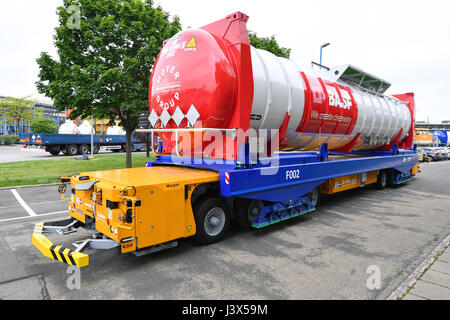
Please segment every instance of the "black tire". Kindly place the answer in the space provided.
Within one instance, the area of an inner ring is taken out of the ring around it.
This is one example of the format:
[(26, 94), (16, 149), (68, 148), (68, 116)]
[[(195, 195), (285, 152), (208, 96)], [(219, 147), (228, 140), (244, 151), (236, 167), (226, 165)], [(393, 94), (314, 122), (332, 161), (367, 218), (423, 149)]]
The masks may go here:
[(61, 151), (54, 150), (49, 151), (50, 154), (54, 156), (58, 156), (60, 152)]
[(252, 226), (253, 221), (257, 218), (261, 210), (264, 206), (263, 202), (259, 200), (239, 198), (237, 199), (235, 204), (236, 212), (235, 218), (240, 227), (247, 230), (256, 230)]
[[(196, 235), (195, 237), (197, 242), (202, 245), (207, 245), (215, 243), (221, 240), (228, 230), (230, 223), (231, 216), (228, 208), (225, 202), (222, 198), (214, 197), (209, 197), (198, 200), (194, 207), (194, 214), (196, 225)], [(214, 220), (215, 217), (218, 221)]]
[(318, 188), (314, 188), (314, 189), (310, 191), (307, 195), (311, 203), (312, 204), (313, 204), (315, 208), (318, 208), (319, 204), (320, 206), (321, 194)]
[(84, 144), (80, 145), (79, 148), (78, 152), (79, 154), (83, 154), (88, 155), (90, 152), (90, 147), (88, 145)]
[(73, 145), (68, 145), (66, 149), (67, 151), (67, 155), (70, 156), (74, 156), (78, 154), (78, 149), (77, 145), (75, 145), (71, 144)]
[(49, 147), (46, 151), (50, 153), (51, 155), (55, 156), (59, 155), (60, 151), (61, 151), (61, 147), (57, 145), (58, 146), (53, 146)]
[(100, 145), (96, 144), (94, 146), (94, 154), (98, 154), (98, 153), (100, 149)]
[(394, 184), (396, 176), (397, 175), (396, 171), (392, 170), (391, 170), (388, 175), (388, 186), (392, 188), (398, 186)]
[(388, 182), (388, 175), (386, 171), (384, 170), (383, 170), (379, 172), (377, 179), (376, 185), (377, 189), (382, 190), (387, 186)]

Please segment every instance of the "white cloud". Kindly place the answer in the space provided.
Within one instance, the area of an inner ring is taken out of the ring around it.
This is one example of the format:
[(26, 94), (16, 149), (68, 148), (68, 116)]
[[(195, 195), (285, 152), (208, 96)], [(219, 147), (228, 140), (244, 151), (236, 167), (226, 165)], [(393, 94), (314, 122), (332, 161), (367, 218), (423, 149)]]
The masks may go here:
[(37, 80), (38, 69), (36, 61), (42, 51), (46, 51), (55, 56), (56, 51), (53, 46), (53, 39), (54, 29), (57, 25), (58, 21), (55, 8), (63, 2), (56, 0), (35, 1), (31, 0), (16, 0), (14, 1), (0, 1), (0, 95), (23, 96), (29, 96), (43, 98), (36, 90), (35, 83)]
[[(275, 35), (282, 46), (292, 48), (291, 58), (299, 64), (308, 65), (312, 60), (319, 61), (319, 46), (326, 41), (332, 43), (324, 51), (324, 64), (329, 66), (349, 63), (391, 82), (392, 86), (388, 93), (416, 92), (417, 119), (439, 122), (450, 118), (450, 21), (448, 14), (450, 7), (447, 1), (405, 1), (401, 0), (357, 1), (292, 1), (192, 0), (155, 0), (169, 13), (180, 16), (183, 27), (199, 27), (222, 18), (232, 12), (241, 11), (250, 16), (248, 28), (263, 36)], [(0, 94), (19, 96), (31, 95), (39, 97), (34, 84), (37, 79), (38, 69), (35, 60), (43, 50), (55, 55), (52, 37), (57, 24), (56, 7), (61, 4), (62, 0), (14, 0), (16, 1), (0, 1)]]

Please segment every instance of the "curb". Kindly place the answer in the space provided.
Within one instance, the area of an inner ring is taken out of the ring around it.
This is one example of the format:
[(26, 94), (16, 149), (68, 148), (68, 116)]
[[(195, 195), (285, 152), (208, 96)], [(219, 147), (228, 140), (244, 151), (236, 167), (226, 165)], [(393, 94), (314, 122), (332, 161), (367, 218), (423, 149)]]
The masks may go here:
[(17, 189), (28, 188), (40, 187), (51, 186), (57, 186), (61, 183), (52, 183), (48, 184), (42, 184), (32, 185), (18, 186), (4, 187), (0, 187), (0, 191), (3, 190)]
[(386, 300), (395, 300), (403, 295), (403, 293), (407, 291), (410, 287), (414, 286), (418, 280), (420, 274), (424, 273), (435, 259), (438, 254), (450, 243), (450, 235), (448, 235), (427, 257), (416, 269), (407, 279), (400, 284), (394, 292), (392, 292)]

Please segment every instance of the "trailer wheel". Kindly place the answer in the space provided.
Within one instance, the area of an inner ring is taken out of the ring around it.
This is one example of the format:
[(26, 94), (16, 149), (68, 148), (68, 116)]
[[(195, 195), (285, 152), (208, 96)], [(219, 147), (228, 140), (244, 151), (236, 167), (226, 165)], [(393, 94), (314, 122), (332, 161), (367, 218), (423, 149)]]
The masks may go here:
[(58, 156), (60, 152), (61, 151), (53, 150), (48, 152), (50, 153), (50, 154), (54, 156)]
[(83, 144), (79, 146), (79, 154), (87, 154), (85, 155), (89, 154), (90, 149), (88, 145), (84, 144)]
[(206, 198), (199, 200), (200, 201), (194, 205), (194, 213), (196, 225), (196, 239), (201, 245), (206, 245), (218, 242), (225, 236), (230, 224), (230, 214), (227, 206), (224, 200), (220, 198), (215, 197), (211, 198)]
[(51, 155), (55, 156), (59, 155), (59, 154), (61, 150), (60, 146), (53, 146), (49, 147), (46, 151), (50, 153)]
[(377, 184), (376, 182), (377, 189), (381, 190), (385, 188), (387, 186), (388, 180), (388, 176), (385, 170), (382, 170), (378, 175), (377, 180)]
[(239, 225), (243, 228), (249, 230), (253, 230), (252, 225), (253, 221), (258, 217), (260, 213), (262, 208), (264, 207), (264, 203), (260, 200), (248, 199), (240, 198), (236, 200), (236, 220)]
[(77, 155), (78, 151), (78, 147), (77, 146), (72, 144), (72, 145), (67, 146), (66, 151), (67, 149), (67, 155), (72, 156)]
[(312, 205), (317, 208), (320, 202), (321, 195), (319, 189), (317, 188), (315, 188), (308, 193), (307, 192), (307, 197), (308, 197)]
[(397, 174), (398, 173), (394, 170), (390, 170), (389, 174), (388, 175), (388, 180), (387, 185), (393, 188), (398, 186), (396, 184), (395, 186), (395, 181)]

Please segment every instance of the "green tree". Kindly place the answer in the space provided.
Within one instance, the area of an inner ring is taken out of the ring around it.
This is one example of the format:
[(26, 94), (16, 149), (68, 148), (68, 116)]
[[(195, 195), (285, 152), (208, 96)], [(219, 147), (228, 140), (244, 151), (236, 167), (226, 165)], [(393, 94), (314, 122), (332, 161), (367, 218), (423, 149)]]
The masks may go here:
[[(42, 116), (42, 111), (39, 109), (33, 109), (33, 107), (36, 103), (36, 101), (30, 100), (29, 97), (18, 98), (10, 97), (6, 97), (4, 98), (0, 98), (0, 124), (14, 125), (19, 129), (20, 120), (27, 121), (31, 121), (33, 118)], [(17, 134), (21, 134), (18, 131)]]
[(273, 35), (270, 37), (258, 37), (256, 33), (251, 31), (249, 31), (249, 35), (250, 43), (253, 47), (260, 49), (262, 49), (270, 52), (277, 56), (286, 58), (290, 58), (291, 49), (286, 48), (282, 47), (279, 46), (277, 41)]
[(152, 0), (64, 0), (63, 5), (56, 10), (59, 16), (59, 26), (54, 37), (59, 59), (55, 60), (43, 51), (37, 60), (40, 70), (37, 86), (39, 92), (53, 99), (55, 106), (60, 110), (71, 108), (71, 118), (88, 118), (92, 116), (97, 119), (110, 119), (110, 125), (117, 119), (126, 132), (127, 146), (126, 166), (131, 168), (131, 134), (137, 126), (137, 112), (148, 110), (148, 87), (152, 67), (164, 41), (180, 31), (181, 27), (178, 17), (171, 18), (160, 6), (155, 7)]
[(54, 133), (58, 130), (58, 126), (56, 125), (52, 119), (46, 118), (35, 118), (31, 120), (31, 124), (30, 126), (31, 132), (40, 133)]

